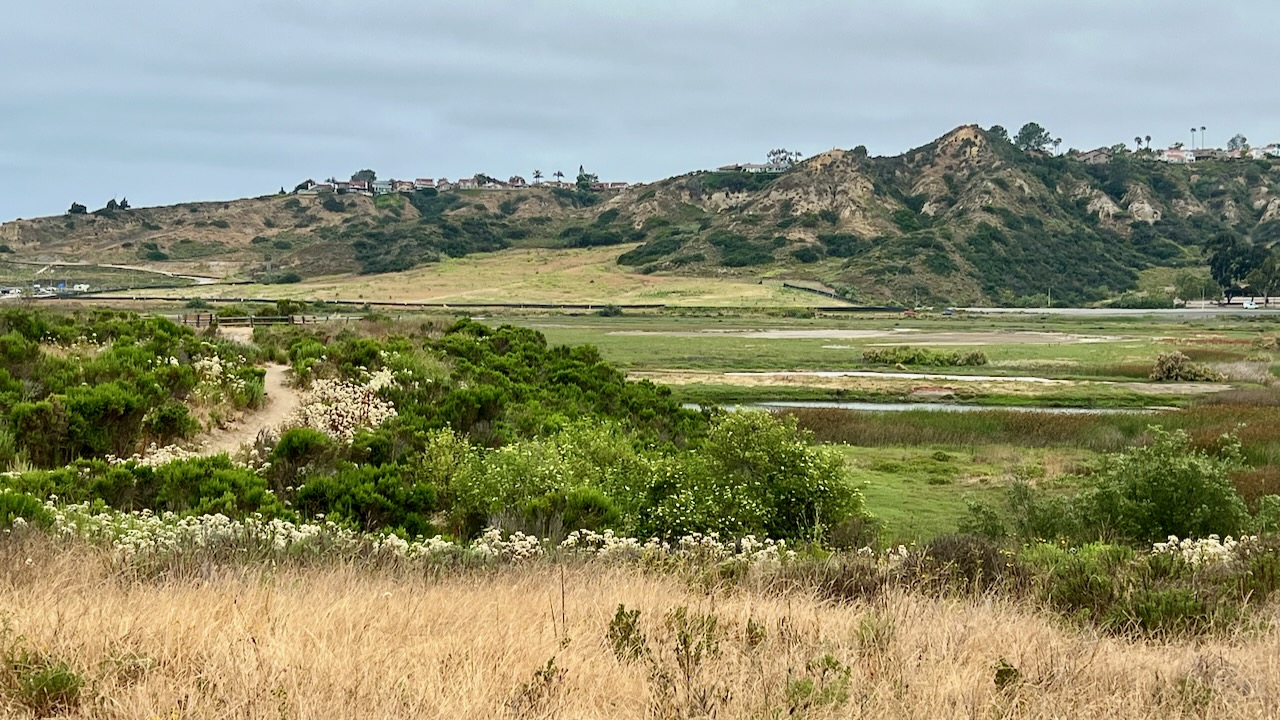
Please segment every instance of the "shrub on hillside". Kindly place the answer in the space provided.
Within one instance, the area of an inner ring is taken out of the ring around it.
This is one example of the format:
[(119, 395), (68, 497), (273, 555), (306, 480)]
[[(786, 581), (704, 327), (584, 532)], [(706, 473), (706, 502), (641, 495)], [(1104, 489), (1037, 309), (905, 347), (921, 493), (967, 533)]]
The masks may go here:
[(1221, 374), (1203, 365), (1193, 363), (1188, 356), (1180, 352), (1175, 351), (1158, 355), (1155, 365), (1150, 375), (1150, 379), (1157, 382), (1220, 382), (1225, 379)]

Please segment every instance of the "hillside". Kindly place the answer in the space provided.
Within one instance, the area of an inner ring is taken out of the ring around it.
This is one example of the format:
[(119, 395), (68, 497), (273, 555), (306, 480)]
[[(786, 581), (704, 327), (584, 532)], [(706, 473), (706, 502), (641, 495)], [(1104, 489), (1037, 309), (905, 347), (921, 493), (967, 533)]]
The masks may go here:
[(618, 245), (617, 263), (635, 273), (800, 280), (821, 283), (856, 301), (1034, 304), (1051, 292), (1056, 302), (1083, 304), (1132, 290), (1144, 268), (1204, 267), (1208, 249), (1222, 246), (1255, 253), (1249, 263), (1217, 262), (1219, 279), (1240, 283), (1248, 269), (1261, 261), (1257, 252), (1280, 237), (1280, 166), (1264, 161), (1217, 161), (1183, 165), (1162, 164), (1150, 153), (1119, 154), (1107, 164), (1089, 165), (1072, 156), (1026, 152), (976, 126), (964, 126), (929, 144), (896, 157), (868, 157), (864, 149), (830, 151), (806, 160), (783, 173), (697, 172), (620, 192), (587, 192), (550, 188), (365, 196), (282, 196), (19, 221), (0, 226), (0, 240), (21, 260), (132, 264), (196, 275), (275, 282), (348, 273), (374, 274), (405, 270), (453, 257), (514, 247), (578, 248)]

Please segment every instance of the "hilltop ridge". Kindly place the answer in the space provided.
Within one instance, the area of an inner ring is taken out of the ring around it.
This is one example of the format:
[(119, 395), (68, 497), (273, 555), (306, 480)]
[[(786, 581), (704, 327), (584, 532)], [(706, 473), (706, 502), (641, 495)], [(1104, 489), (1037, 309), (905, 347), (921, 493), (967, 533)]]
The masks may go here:
[(1187, 164), (1164, 162), (1150, 150), (1084, 156), (1017, 147), (1001, 133), (966, 124), (923, 146), (893, 157), (872, 157), (862, 148), (829, 150), (774, 172), (697, 171), (658, 182), (616, 190), (539, 187), (389, 193), (371, 198), (360, 193), (274, 195), (242, 200), (111, 211), (18, 221), (0, 226), (0, 241), (11, 249), (10, 259), (131, 264), (230, 279), (292, 281), (321, 275), (394, 272), (476, 252), (498, 252), (510, 247), (618, 247), (617, 263), (636, 272), (793, 279), (819, 282), (852, 299), (868, 301), (1029, 303), (1050, 291), (1063, 302), (1090, 302), (1134, 289), (1139, 271), (1156, 267), (1202, 269), (1217, 248), (1233, 248), (1233, 267), (1213, 267), (1222, 284), (1242, 284), (1280, 238), (1280, 164), (1271, 159), (1219, 158)]

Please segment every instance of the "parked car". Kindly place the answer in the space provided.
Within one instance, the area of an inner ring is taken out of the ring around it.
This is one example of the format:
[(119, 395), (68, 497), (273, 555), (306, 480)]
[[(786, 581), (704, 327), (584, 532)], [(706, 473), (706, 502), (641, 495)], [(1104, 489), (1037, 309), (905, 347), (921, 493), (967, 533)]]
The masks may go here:
[(1250, 310), (1255, 310), (1259, 307), (1257, 303), (1252, 299), (1248, 299), (1243, 301), (1242, 305), (1243, 309)]

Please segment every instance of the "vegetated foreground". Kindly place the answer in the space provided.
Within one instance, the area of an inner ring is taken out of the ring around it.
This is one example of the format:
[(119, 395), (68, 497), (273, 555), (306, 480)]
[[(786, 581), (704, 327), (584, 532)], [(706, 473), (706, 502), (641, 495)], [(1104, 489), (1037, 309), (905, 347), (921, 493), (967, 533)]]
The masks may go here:
[[(1280, 402), (1265, 384), (1225, 394), (1221, 407), (1198, 407), (1164, 429), (1128, 417), (1063, 419), (1004, 413), (901, 418), (688, 410), (666, 388), (629, 380), (591, 347), (554, 346), (530, 328), (367, 318), (361, 323), (257, 328), (253, 346), (196, 334), (165, 320), (103, 311), (68, 316), (0, 308), (0, 462), (0, 610), (0, 708), (20, 716), (256, 716), (270, 708), (282, 716), (736, 717), (831, 716), (922, 717), (986, 714), (1112, 716), (1135, 707), (1153, 718), (1221, 712), (1267, 717), (1274, 676), (1276, 593), (1280, 588), (1280, 443), (1268, 419)], [(925, 514), (959, 476), (960, 452), (992, 441), (1100, 454), (1054, 476), (1026, 461), (979, 499), (956, 495), (928, 532), (908, 536), (891, 518)], [(181, 447), (221, 418), (261, 407), (267, 398), (266, 362), (287, 363), (302, 396), (283, 426), (234, 453), (202, 458)], [(856, 476), (870, 483), (913, 476), (930, 494), (876, 492), (890, 523), (878, 520)], [(889, 350), (894, 361), (985, 364), (976, 354), (903, 348)], [(1156, 358), (1155, 367), (1198, 376), (1218, 373), (1179, 354)], [(926, 455), (896, 458), (881, 451), (923, 442), (942, 445)], [(1274, 338), (1245, 339), (1264, 366)]]
[[(439, 576), (331, 564), (275, 570), (255, 565), (224, 566), (165, 581), (140, 579), (112, 570), (97, 551), (35, 541), (9, 544), (0, 558), (0, 607), (6, 608), (0, 651), (44, 666), (51, 696), (28, 688), (0, 694), (0, 711), (7, 717), (36, 717), (32, 704), (66, 718), (391, 717), (582, 718), (796, 717), (957, 718), (963, 717), (1078, 718), (1276, 717), (1280, 695), (1280, 631), (1181, 645), (1085, 635), (1017, 603), (984, 597), (950, 598), (895, 591), (865, 602), (834, 604), (813, 594), (745, 580), (737, 589), (697, 589), (684, 578), (617, 567), (540, 565)], [(14, 668), (0, 666), (0, 687), (15, 688)]]

